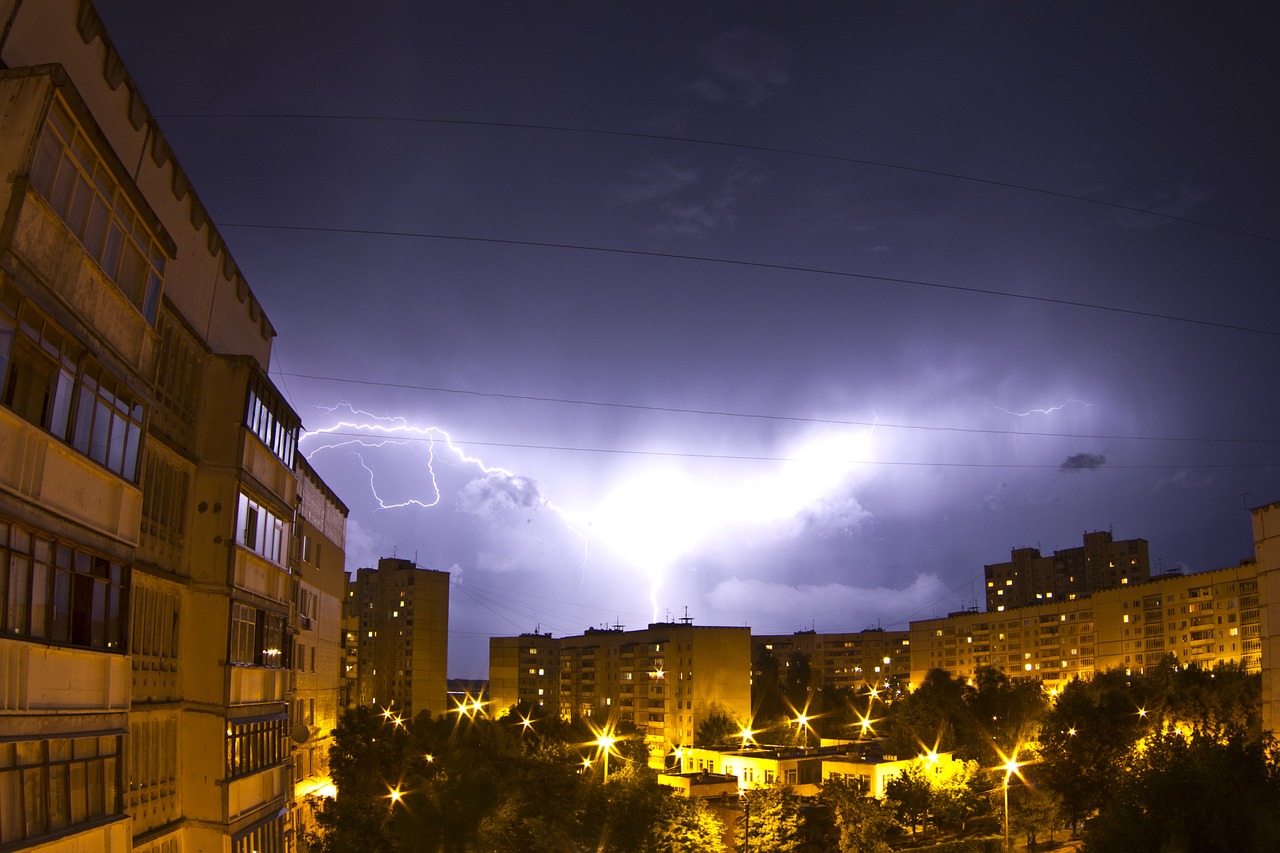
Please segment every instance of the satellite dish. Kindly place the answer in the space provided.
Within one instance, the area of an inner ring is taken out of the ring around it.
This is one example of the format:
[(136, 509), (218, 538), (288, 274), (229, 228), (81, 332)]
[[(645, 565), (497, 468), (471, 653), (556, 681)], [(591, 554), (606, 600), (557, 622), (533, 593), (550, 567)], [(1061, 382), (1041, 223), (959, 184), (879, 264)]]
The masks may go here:
[(290, 732), (291, 737), (297, 744), (303, 744), (307, 742), (310, 736), (310, 729), (305, 723), (297, 723), (292, 728)]

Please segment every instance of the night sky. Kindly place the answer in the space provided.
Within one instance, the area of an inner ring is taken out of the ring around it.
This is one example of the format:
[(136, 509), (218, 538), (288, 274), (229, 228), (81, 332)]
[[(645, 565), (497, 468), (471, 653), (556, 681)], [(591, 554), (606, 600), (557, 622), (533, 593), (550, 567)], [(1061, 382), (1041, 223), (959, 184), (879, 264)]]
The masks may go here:
[(1153, 569), (1213, 570), (1252, 555), (1247, 508), (1280, 499), (1280, 292), (1279, 13), (1275, 4), (945, 3), (166, 3), (98, 2), (109, 33), (278, 332), (270, 373), (311, 432), (299, 445), (349, 508), (348, 570), (394, 554), (452, 574), (450, 675), (484, 676), (488, 637), (538, 630), (559, 635), (688, 615), (698, 624), (750, 625), (757, 633), (895, 628), (982, 601), (982, 565), (1008, 559), (1010, 547), (1073, 548), (1091, 529), (1150, 540)]

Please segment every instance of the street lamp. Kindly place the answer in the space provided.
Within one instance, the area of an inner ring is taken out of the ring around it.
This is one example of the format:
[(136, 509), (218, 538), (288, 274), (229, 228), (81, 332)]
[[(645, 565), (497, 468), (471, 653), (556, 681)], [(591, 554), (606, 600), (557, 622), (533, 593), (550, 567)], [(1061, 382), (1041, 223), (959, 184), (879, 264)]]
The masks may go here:
[(609, 769), (608, 758), (612, 746), (617, 740), (611, 736), (607, 732), (601, 734), (595, 743), (603, 752), (603, 780), (607, 783)]
[(801, 728), (804, 733), (804, 739), (803, 748), (807, 750), (808, 746), (808, 734), (810, 717), (803, 713), (798, 715), (795, 721), (798, 728), (798, 735)]
[(749, 727), (743, 726), (740, 730), (740, 734), (742, 745), (742, 750), (745, 751), (748, 741), (751, 740), (754, 733)]
[(1010, 850), (1009, 819), (1009, 806), (1008, 793), (1010, 776), (1015, 773), (1021, 765), (1016, 759), (1016, 749), (1014, 756), (1008, 759), (1003, 766), (1005, 773), (1003, 784), (1004, 816), (1004, 827), (1005, 849)]

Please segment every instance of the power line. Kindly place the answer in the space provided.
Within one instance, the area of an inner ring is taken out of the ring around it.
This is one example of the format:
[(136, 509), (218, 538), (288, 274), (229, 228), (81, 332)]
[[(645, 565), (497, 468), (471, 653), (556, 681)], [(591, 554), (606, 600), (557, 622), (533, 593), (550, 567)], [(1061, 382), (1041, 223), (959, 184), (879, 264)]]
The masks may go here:
[(1098, 440), (1119, 440), (1165, 442), (1240, 444), (1280, 444), (1280, 438), (1224, 438), (1103, 434), (1027, 431), (904, 424), (876, 421), (866, 421), (675, 407), (517, 394), (345, 378), (277, 370), (276, 375), (310, 380), (500, 399), (640, 411), (839, 426), (863, 426), (875, 429), (892, 429), (1024, 437), (1047, 437)]
[[(475, 441), (451, 437), (450, 441), (458, 445), (595, 454), (733, 461), (800, 463), (814, 464), (813, 460), (794, 457), (742, 454), (724, 454), (647, 450), (627, 448), (603, 448), (561, 445), (482, 441)], [(991, 469), (1062, 469), (1062, 464), (990, 463), (964, 462), (928, 462), (861, 459), (826, 459), (823, 464), (869, 465), (903, 467)], [(1166, 464), (1099, 464), (1097, 469), (1150, 470), (1176, 469), (1195, 470), (1249, 469), (1278, 466), (1280, 462), (1259, 463), (1193, 464), (1176, 463)], [(423, 442), (434, 443), (437, 439), (427, 436), (373, 435), (361, 432), (330, 431), (330, 432), (304, 434), (366, 439), (395, 443)]]
[(1280, 331), (1258, 328), (1058, 298), (914, 279), (759, 261), (594, 245), (440, 233), (337, 227), (251, 223), (215, 223), (220, 230), (233, 228), (426, 239), (566, 250), (694, 262), (855, 279), (1014, 299), (1101, 311), (1275, 337), (1280, 337)]
[(1136, 206), (1028, 185), (958, 173), (855, 157), (771, 146), (695, 137), (683, 137), (645, 132), (524, 123), (390, 116), (284, 113), (174, 113), (155, 116), (159, 119), (275, 119), (426, 124), (540, 131), (580, 135), (587, 135), (669, 142), (798, 157), (885, 169), (1037, 194), (1170, 221), (1280, 245), (1280, 238)]

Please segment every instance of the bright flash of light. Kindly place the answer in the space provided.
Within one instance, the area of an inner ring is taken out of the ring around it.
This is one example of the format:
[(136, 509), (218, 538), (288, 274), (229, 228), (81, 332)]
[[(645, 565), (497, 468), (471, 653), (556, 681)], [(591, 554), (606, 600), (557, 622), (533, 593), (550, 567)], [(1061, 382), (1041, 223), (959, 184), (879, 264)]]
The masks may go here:
[(862, 429), (833, 432), (809, 440), (786, 454), (787, 461), (766, 474), (743, 476), (706, 476), (681, 466), (652, 466), (621, 479), (592, 511), (573, 515), (580, 524), (587, 525), (600, 540), (647, 575), (655, 618), (658, 612), (658, 595), (664, 575), (678, 560), (704, 542), (717, 539), (734, 530), (750, 530), (791, 523), (825, 497), (836, 492), (859, 465), (873, 460), (872, 430)]

